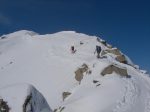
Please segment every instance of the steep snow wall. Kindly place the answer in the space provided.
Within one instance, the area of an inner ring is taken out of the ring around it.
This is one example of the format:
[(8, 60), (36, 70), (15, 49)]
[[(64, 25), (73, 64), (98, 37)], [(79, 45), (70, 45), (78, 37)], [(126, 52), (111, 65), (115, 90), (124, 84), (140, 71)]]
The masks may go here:
[(6, 102), (7, 102), (7, 104), (9, 108), (10, 112), (52, 112), (45, 99), (42, 95), (42, 94), (37, 91), (34, 87), (28, 84), (16, 84), (14, 85), (6, 86), (2, 88), (0, 88), (0, 99), (1, 99)]

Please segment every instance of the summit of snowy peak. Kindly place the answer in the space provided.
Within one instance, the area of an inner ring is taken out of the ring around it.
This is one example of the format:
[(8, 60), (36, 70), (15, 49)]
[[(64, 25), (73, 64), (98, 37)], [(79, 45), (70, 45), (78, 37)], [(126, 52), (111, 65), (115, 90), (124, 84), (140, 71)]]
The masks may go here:
[(13, 33), (10, 34), (17, 35), (29, 35), (32, 36), (37, 35), (39, 34), (33, 31), (25, 30), (20, 30), (18, 31), (17, 31)]
[[(84, 37), (83, 36), (87, 38), (90, 37), (96, 37), (94, 36), (93, 36), (82, 33), (75, 31), (62, 31), (54, 33), (55, 35), (59, 35), (60, 37), (60, 35), (65, 36), (71, 36), (69, 37), (73, 36), (74, 37), (75, 36), (80, 38)], [(53, 35), (53, 34), (52, 34), (52, 35)]]
[(71, 34), (76, 33), (78, 32), (75, 31), (61, 31), (57, 33), (73, 33)]

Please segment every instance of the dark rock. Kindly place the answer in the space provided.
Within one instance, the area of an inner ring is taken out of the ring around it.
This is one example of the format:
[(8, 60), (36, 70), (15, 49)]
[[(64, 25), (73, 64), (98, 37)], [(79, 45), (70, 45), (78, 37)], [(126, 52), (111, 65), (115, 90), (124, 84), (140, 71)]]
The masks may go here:
[(63, 98), (63, 102), (65, 99), (66, 98), (70, 95), (72, 94), (69, 92), (63, 92), (62, 96)]
[(80, 43), (80, 45), (83, 45), (84, 44), (81, 40)]
[(102, 84), (97, 84), (96, 87), (100, 86)]
[(54, 109), (53, 112), (57, 112), (57, 109)]
[(95, 39), (99, 42), (101, 42), (100, 38)]
[(8, 63), (10, 64), (14, 63), (12, 62)]
[(6, 36), (2, 36), (1, 39), (6, 39), (7, 37)]
[(7, 102), (2, 99), (0, 99), (0, 112), (9, 112), (10, 109), (7, 103)]
[(30, 107), (30, 111), (31, 112), (33, 111), (31, 100), (32, 100), (32, 95), (28, 95), (26, 99), (25, 100), (24, 104), (23, 105), (23, 112), (27, 112), (27, 109), (29, 111), (27, 108)]
[(107, 46), (107, 42), (104, 40), (102, 40), (101, 43), (106, 46)]
[(56, 109), (55, 108), (53, 112), (61, 112), (65, 109), (64, 105), (62, 108), (60, 105), (60, 107)]
[(62, 112), (65, 108), (66, 107), (62, 107), (60, 110), (60, 112)]
[(90, 70), (89, 69), (88, 74), (92, 74), (92, 70)]
[(98, 83), (100, 81), (94, 80), (93, 79), (93, 83)]

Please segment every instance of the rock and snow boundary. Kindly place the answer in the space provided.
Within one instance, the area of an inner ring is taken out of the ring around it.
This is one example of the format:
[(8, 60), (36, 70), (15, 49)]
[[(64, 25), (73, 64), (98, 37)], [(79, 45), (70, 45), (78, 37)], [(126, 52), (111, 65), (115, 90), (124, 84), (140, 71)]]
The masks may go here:
[[(8, 110), (11, 112), (51, 112), (51, 108), (55, 112), (150, 112), (150, 79), (148, 75), (146, 75), (144, 70), (140, 70), (138, 66), (133, 63), (130, 58), (125, 55), (118, 49), (109, 44), (105, 41), (95, 36), (89, 36), (81, 33), (77, 33), (73, 31), (67, 31), (59, 32), (54, 34), (38, 35), (40, 34), (30, 31), (22, 30), (6, 35), (0, 36), (0, 98), (4, 100), (9, 108)], [(102, 46), (101, 59), (97, 59), (94, 53), (96, 45)], [(74, 54), (71, 53), (70, 48), (72, 46), (74, 46), (76, 51)], [(23, 83), (29, 83), (27, 84), (21, 84)]]

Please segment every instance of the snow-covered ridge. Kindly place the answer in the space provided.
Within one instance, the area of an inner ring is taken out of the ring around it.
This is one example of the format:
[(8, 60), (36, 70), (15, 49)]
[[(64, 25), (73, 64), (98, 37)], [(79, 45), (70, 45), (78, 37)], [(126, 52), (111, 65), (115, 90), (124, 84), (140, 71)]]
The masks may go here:
[[(18, 83), (27, 83), (33, 85), (43, 95), (54, 112), (150, 112), (150, 81), (149, 77), (132, 62), (129, 57), (123, 54), (119, 49), (114, 47), (98, 37), (75, 32), (73, 31), (64, 31), (52, 34), (40, 35), (34, 32), (30, 31), (22, 30), (4, 36), (7, 38), (0, 38), (0, 88), (4, 87)], [(96, 45), (101, 46), (102, 50), (100, 59), (97, 59), (95, 51)], [(75, 47), (76, 52), (72, 53), (70, 50), (71, 46)], [(26, 90), (27, 87), (22, 86), (22, 90)], [(9, 93), (9, 97), (14, 94)], [(22, 92), (26, 95), (26, 91)], [(15, 112), (20, 112), (19, 108), (18, 110)], [(2, 95), (5, 97), (5, 94)], [(18, 105), (20, 104), (18, 101)], [(16, 90), (20, 91), (19, 89)]]
[(39, 34), (37, 33), (32, 31), (24, 30), (19, 30), (21, 31), (17, 31), (9, 34), (2, 35), (0, 38), (2, 39), (7, 38), (16, 37), (29, 36), (34, 36)]
[(75, 31), (61, 31), (56, 33), (69, 33), (73, 34), (74, 33), (78, 33)]

